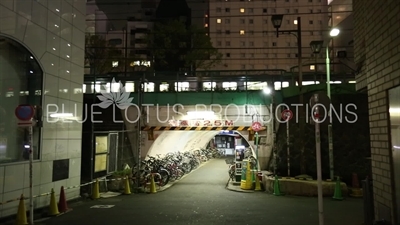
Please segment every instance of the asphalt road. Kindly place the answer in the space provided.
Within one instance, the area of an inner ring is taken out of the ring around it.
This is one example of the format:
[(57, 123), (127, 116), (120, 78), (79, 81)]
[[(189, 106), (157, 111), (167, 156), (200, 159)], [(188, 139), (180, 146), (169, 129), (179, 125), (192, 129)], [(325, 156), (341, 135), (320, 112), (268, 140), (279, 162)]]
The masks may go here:
[[(286, 196), (274, 196), (263, 192), (247, 193), (235, 192), (224, 189), (228, 179), (227, 166), (223, 160), (213, 159), (184, 178), (167, 190), (153, 194), (137, 194), (77, 203), (69, 206), (74, 210), (63, 215), (49, 219), (40, 223), (47, 225), (109, 225), (113, 224), (120, 225), (209, 225), (270, 225), (318, 225), (317, 198)], [(362, 199), (346, 199), (342, 201), (337, 201), (327, 198), (324, 199), (325, 225), (361, 225), (363, 217)], [(115, 205), (108, 209), (97, 209), (89, 208), (94, 205)]]

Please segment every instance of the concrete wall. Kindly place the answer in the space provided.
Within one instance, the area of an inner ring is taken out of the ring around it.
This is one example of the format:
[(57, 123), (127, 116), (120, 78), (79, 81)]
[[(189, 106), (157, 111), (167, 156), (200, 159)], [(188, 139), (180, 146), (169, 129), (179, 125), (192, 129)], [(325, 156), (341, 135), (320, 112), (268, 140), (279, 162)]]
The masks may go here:
[[(392, 169), (394, 164), (399, 164), (398, 159), (393, 159), (389, 128), (387, 90), (400, 84), (400, 5), (398, 1), (394, 0), (385, 1), (384, 3), (377, 1), (353, 0), (354, 12), (354, 21), (355, 61), (363, 64), (361, 73), (357, 78), (357, 89), (367, 87), (369, 99), (369, 109), (371, 144), (372, 168), (374, 198), (376, 219), (385, 219), (394, 222), (396, 215), (399, 217), (399, 208), (395, 209), (395, 199), (400, 193), (395, 193), (394, 188), (395, 184), (394, 180), (399, 178), (397, 173), (395, 178)], [(393, 164), (393, 160), (398, 160), (394, 163)]]
[[(43, 81), (44, 87), (43, 105), (51, 104), (64, 105), (65, 111), (73, 112), (75, 105), (78, 109), (79, 115), (82, 110), (82, 94), (84, 51), (85, 11), (85, 1), (77, 0), (48, 0), (35, 1), (13, 0), (1, 0), (0, 5), (0, 36), (6, 36), (19, 42), (27, 48), (41, 65), (44, 73)], [(67, 124), (59, 123), (47, 123), (44, 117), (45, 122), (42, 131), (41, 148), (39, 150), (41, 155), (40, 160), (33, 162), (33, 195), (50, 192), (53, 187), (58, 195), (61, 185), (66, 187), (80, 184), (81, 150), (81, 124), (76, 122)], [(22, 194), (29, 197), (29, 165), (25, 160), (24, 162), (0, 165), (0, 202), (18, 198)], [(53, 172), (53, 161), (60, 159), (69, 159), (69, 174), (68, 179), (52, 182)], [(18, 200), (10, 203), (0, 206), (0, 218), (17, 213)], [(49, 206), (49, 196), (34, 198), (34, 208)], [(68, 199), (79, 197), (79, 189), (72, 189), (65, 192)], [(47, 115), (46, 110), (42, 114)], [(28, 210), (28, 201), (26, 201)]]

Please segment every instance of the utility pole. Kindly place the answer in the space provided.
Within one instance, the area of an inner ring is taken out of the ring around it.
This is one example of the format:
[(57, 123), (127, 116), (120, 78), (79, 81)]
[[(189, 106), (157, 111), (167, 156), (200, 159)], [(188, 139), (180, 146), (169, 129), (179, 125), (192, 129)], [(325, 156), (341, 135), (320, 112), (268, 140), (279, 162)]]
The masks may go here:
[(304, 97), (302, 87), (303, 78), (302, 69), (302, 49), (301, 26), (301, 18), (297, 17), (297, 30), (278, 30), (281, 26), (283, 19), (283, 15), (275, 14), (277, 15), (272, 15), (271, 20), (276, 30), (277, 37), (279, 37), (279, 33), (286, 34), (291, 34), (297, 37), (297, 44), (298, 52), (297, 56), (298, 60), (298, 75), (299, 97), (299, 104), (303, 107), (298, 111), (299, 116), (298, 117), (300, 121), (295, 121), (299, 123), (299, 128), (300, 150), (301, 154), (300, 161), (300, 169), (302, 174), (306, 173), (306, 169), (305, 164), (306, 164), (305, 155), (305, 134), (304, 136), (305, 131), (304, 126), (305, 128), (304, 105)]
[(142, 137), (142, 129), (141, 131), (142, 118), (143, 90), (143, 83), (144, 81), (142, 77), (141, 77), (139, 81), (138, 98), (138, 105), (139, 113), (138, 111), (137, 130), (137, 166), (136, 181), (137, 189), (141, 188), (140, 187), (140, 179), (141, 173), (140, 175), (141, 161), (141, 149), (142, 145), (141, 141)]

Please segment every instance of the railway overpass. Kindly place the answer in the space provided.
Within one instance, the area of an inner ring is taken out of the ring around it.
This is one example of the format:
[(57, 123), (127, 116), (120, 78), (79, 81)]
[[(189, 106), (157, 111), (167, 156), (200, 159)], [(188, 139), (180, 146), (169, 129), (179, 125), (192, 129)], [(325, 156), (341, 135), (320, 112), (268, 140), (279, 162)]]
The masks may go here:
[[(86, 115), (86, 120), (83, 124), (83, 140), (82, 145), (84, 149), (91, 149), (91, 151), (85, 151), (81, 158), (87, 172), (84, 177), (92, 178), (97, 159), (96, 147), (97, 137), (108, 139), (108, 156), (103, 167), (108, 169), (96, 173), (98, 177), (121, 169), (124, 163), (132, 164), (139, 153), (142, 159), (148, 155), (165, 154), (169, 152), (199, 149), (207, 146), (216, 135), (226, 134), (240, 138), (254, 150), (254, 132), (251, 128), (252, 122), (257, 121), (262, 123), (263, 129), (257, 133), (261, 136), (258, 154), (261, 168), (268, 169), (273, 145), (272, 117), (270, 107), (273, 99), (275, 104), (283, 103), (283, 98), (296, 98), (299, 89), (295, 87), (288, 87), (268, 95), (261, 90), (209, 91), (161, 92), (147, 92), (142, 95), (143, 112), (141, 116), (140, 130), (138, 126), (139, 110), (138, 92), (132, 92), (127, 96), (130, 100), (128, 109), (119, 110), (117, 102), (111, 101), (114, 105), (104, 109), (98, 107), (101, 103), (101, 93), (93, 93), (85, 94), (85, 105), (95, 105), (93, 109), (89, 106), (83, 110)], [(339, 94), (350, 94), (355, 93), (354, 84), (334, 84), (331, 89), (332, 95)], [(303, 86), (303, 93), (325, 92), (326, 84)], [(103, 123), (95, 123), (87, 118), (90, 110), (94, 110), (101, 113), (94, 116)], [(273, 114), (280, 115), (279, 109)], [(114, 121), (113, 117), (121, 121)], [(106, 92), (113, 95), (114, 93)]]

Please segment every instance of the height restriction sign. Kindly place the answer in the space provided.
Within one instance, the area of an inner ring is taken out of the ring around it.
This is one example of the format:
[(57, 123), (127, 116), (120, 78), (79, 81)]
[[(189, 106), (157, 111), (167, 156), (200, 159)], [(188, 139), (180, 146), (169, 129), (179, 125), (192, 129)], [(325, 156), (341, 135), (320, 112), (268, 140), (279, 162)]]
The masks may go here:
[(253, 122), (251, 127), (253, 131), (257, 131), (256, 132), (261, 130), (262, 128), (262, 126), (260, 122)]

